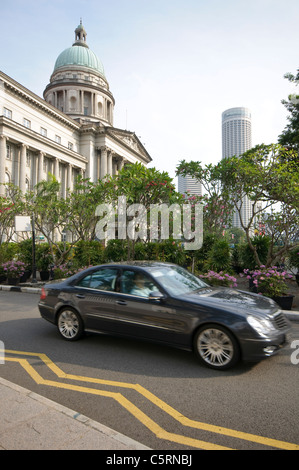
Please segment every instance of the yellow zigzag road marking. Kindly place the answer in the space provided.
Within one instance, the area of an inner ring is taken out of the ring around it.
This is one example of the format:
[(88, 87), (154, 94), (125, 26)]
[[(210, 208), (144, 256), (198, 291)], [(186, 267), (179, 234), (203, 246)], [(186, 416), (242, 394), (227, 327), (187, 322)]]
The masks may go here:
[[(210, 432), (244, 440), (264, 445), (287, 450), (299, 450), (299, 445), (277, 440), (218, 426), (208, 424), (193, 420), (186, 417), (140, 385), (122, 382), (105, 380), (96, 378), (79, 376), (65, 373), (44, 354), (9, 350), (6, 350), (7, 353), (39, 357), (50, 369), (57, 377), (65, 379), (125, 388), (134, 390), (139, 393), (170, 416), (185, 426)], [(228, 449), (224, 447), (210, 444), (190, 438), (169, 433), (161, 428), (122, 395), (118, 393), (100, 391), (93, 389), (44, 380), (30, 365), (26, 360), (26, 365), (20, 362), (25, 360), (20, 359), (19, 361), (36, 382), (57, 387), (86, 392), (114, 398), (140, 421), (160, 438), (189, 445), (196, 447), (213, 449)], [(14, 360), (14, 358), (6, 358), (6, 360)], [(200, 443), (200, 446), (193, 444)]]
[(119, 393), (105, 391), (69, 384), (64, 384), (57, 382), (43, 379), (33, 367), (29, 363), (26, 359), (8, 357), (6, 361), (18, 362), (34, 380), (37, 384), (44, 385), (86, 393), (115, 399), (118, 403), (126, 409), (159, 438), (162, 439), (205, 450), (232, 450), (232, 449), (218, 445), (209, 443), (196, 439), (183, 436), (168, 432), (162, 428), (139, 409), (132, 403)]

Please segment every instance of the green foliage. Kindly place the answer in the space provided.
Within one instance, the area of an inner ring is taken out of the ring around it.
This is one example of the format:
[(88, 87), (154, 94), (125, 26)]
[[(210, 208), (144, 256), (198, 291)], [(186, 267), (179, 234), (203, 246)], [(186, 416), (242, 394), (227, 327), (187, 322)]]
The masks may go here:
[(165, 262), (175, 263), (181, 266), (185, 264), (185, 252), (182, 244), (177, 242), (173, 240), (164, 240), (160, 242), (157, 242), (156, 250), (157, 258), (155, 259)]
[(186, 258), (189, 266), (190, 265), (192, 264), (192, 260), (194, 259), (195, 265), (195, 271), (204, 272), (205, 268), (206, 269), (208, 257), (213, 245), (215, 242), (216, 238), (215, 234), (211, 233), (204, 233), (203, 240), (203, 244), (201, 248), (200, 249), (193, 252), (186, 252)]
[(12, 260), (17, 258), (18, 256), (19, 250), (19, 246), (17, 243), (11, 242), (5, 242), (0, 245), (0, 264), (4, 263), (4, 262)]
[(134, 259), (137, 260), (146, 260), (148, 255), (147, 248), (147, 244), (143, 242), (137, 242), (135, 243), (134, 252)]
[(28, 239), (21, 241), (18, 245), (18, 257), (20, 261), (24, 262), (26, 270), (31, 270), (32, 268), (32, 261), (33, 263), (32, 254), (33, 249), (32, 242), (33, 244), (32, 239)]
[(71, 259), (73, 264), (79, 267), (93, 265), (98, 265), (104, 262), (104, 248), (102, 243), (98, 241), (94, 240), (89, 241), (81, 240), (73, 247), (73, 255)]
[(291, 268), (296, 268), (298, 273), (299, 273), (299, 244), (293, 248), (289, 253), (289, 264)]
[(165, 202), (171, 202), (174, 196), (179, 196), (175, 192), (175, 187), (170, 176), (169, 176), (167, 172), (161, 172), (153, 168), (148, 168), (137, 162), (137, 163), (127, 165), (120, 171), (118, 175), (111, 179), (107, 182), (113, 187), (115, 200), (118, 196), (126, 196), (127, 202), (130, 205), (136, 203), (144, 205), (148, 210), (150, 205)]
[(221, 178), (221, 166), (209, 164), (204, 166), (199, 162), (187, 162), (183, 159), (177, 167), (175, 174), (185, 176), (189, 175), (201, 183), (205, 191), (204, 196), (197, 196), (196, 201), (203, 204), (203, 215), (204, 233), (212, 232), (218, 236), (222, 233), (223, 229), (228, 226), (231, 222), (232, 203), (231, 202), (230, 194), (223, 189)]
[[(282, 103), (286, 108), (289, 113), (287, 120), (289, 121), (282, 133), (279, 137), (279, 142), (280, 144), (296, 150), (297, 158), (295, 157), (294, 161), (298, 163), (299, 139), (299, 90), (297, 94), (290, 94), (287, 100), (282, 100)], [(299, 69), (296, 76), (289, 73), (285, 75), (285, 78), (289, 80), (289, 82), (294, 83), (297, 85), (299, 80)]]
[(50, 265), (55, 263), (50, 249), (50, 245), (47, 243), (42, 243), (37, 245), (36, 246), (36, 266), (39, 271), (44, 271), (48, 270)]
[(232, 264), (231, 251), (228, 241), (224, 239), (215, 241), (208, 253), (208, 257), (206, 261), (204, 266), (204, 270), (212, 270), (217, 272), (221, 271), (230, 272), (232, 268)]
[[(242, 270), (247, 268), (251, 270), (257, 266), (257, 263), (253, 253), (248, 243), (242, 243), (237, 247), (238, 253), (238, 263)], [(259, 235), (251, 238), (251, 242), (255, 249), (257, 253), (259, 259), (262, 265), (266, 265), (267, 261), (270, 244), (270, 238), (266, 236), (261, 236)]]
[[(203, 167), (200, 162), (181, 162), (177, 169), (177, 174), (189, 174), (202, 182), (210, 199), (204, 210), (204, 230), (212, 230), (216, 235), (223, 221), (227, 227), (227, 220), (223, 217), (232, 205), (239, 215), (241, 224), (245, 233), (248, 245), (253, 255), (255, 265), (260, 266), (263, 262), (259, 257), (255, 244), (251, 241), (251, 235), (255, 227), (255, 223), (258, 217), (269, 208), (274, 209), (277, 203), (281, 204), (279, 219), (281, 226), (279, 234), (276, 226), (276, 230), (272, 232), (271, 242), (268, 248), (267, 266), (271, 265), (288, 252), (291, 246), (291, 235), (294, 226), (298, 225), (299, 189), (299, 177), (298, 152), (275, 144), (270, 145), (260, 145), (250, 150), (240, 157), (233, 157), (221, 160), (216, 166), (208, 165)], [(252, 214), (248, 221), (242, 215), (242, 202), (247, 195), (252, 204)], [(216, 207), (217, 199), (221, 200), (221, 205), (224, 212), (219, 214)], [(278, 252), (275, 248), (278, 235), (282, 244)], [(268, 226), (271, 221), (268, 217)]]
[(124, 240), (109, 240), (105, 249), (104, 256), (105, 263), (106, 262), (112, 262), (123, 261), (127, 259), (127, 242)]

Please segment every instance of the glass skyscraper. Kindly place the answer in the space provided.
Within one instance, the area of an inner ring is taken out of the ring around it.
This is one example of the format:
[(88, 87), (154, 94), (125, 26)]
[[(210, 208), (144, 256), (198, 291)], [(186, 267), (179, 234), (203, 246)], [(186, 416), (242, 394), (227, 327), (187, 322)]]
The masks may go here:
[[(238, 157), (248, 150), (252, 148), (251, 117), (251, 113), (249, 109), (244, 107), (238, 107), (236, 108), (230, 108), (222, 113), (222, 158), (228, 158), (234, 156)], [(245, 196), (240, 203), (242, 221), (246, 226), (252, 214), (252, 205), (250, 200)], [(233, 226), (241, 227), (239, 215), (236, 211), (233, 216)]]
[(202, 194), (202, 187), (201, 183), (190, 175), (186, 175), (185, 177), (181, 175), (178, 175), (178, 190), (181, 194), (185, 194), (189, 193), (191, 195), (201, 196)]

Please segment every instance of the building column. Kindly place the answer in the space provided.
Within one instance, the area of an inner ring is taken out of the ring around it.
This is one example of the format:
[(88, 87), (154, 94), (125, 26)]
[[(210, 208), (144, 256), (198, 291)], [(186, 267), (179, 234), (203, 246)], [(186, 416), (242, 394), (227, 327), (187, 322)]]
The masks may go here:
[(102, 180), (107, 174), (108, 163), (107, 160), (107, 148), (105, 147), (101, 147), (101, 172), (100, 176)]
[(85, 115), (84, 114), (84, 92), (82, 89), (81, 94), (81, 114)]
[(64, 112), (68, 112), (69, 111), (68, 100), (68, 91), (66, 90), (64, 90)]
[(109, 151), (108, 155), (107, 170), (108, 175), (111, 175), (112, 177), (113, 171), (112, 161), (114, 153), (113, 151)]
[(57, 158), (55, 158), (54, 165), (54, 175), (57, 181), (59, 181), (60, 177), (59, 170), (59, 166), (60, 160)]
[(38, 156), (37, 154), (33, 154), (32, 157), (32, 187), (33, 189), (36, 185), (38, 181), (37, 180), (37, 174), (38, 160)]
[(44, 178), (44, 171), (43, 167), (44, 163), (44, 153), (40, 151), (39, 153), (38, 160), (38, 182), (41, 182)]
[(26, 155), (28, 147), (24, 144), (21, 145), (20, 160), (20, 171), (19, 186), (22, 193), (25, 194), (26, 190)]
[(124, 158), (122, 157), (120, 157), (118, 167), (118, 171), (122, 170), (122, 169), (124, 165)]
[(67, 168), (67, 190), (68, 188), (69, 192), (72, 192), (73, 188), (73, 177), (72, 179), (73, 173), (73, 167), (70, 163), (66, 168)]
[(118, 174), (117, 160), (118, 159), (114, 158), (112, 164), (112, 170), (113, 174), (112, 172), (113, 176), (114, 176)]
[(5, 195), (5, 188), (3, 185), (5, 182), (5, 172), (6, 152), (6, 138), (3, 134), (0, 137), (0, 195), (3, 196)]

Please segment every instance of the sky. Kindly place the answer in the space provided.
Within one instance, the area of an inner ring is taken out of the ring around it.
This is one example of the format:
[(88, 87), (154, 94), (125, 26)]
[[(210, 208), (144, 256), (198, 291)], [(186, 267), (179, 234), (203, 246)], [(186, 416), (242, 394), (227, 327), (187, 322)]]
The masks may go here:
[(287, 112), (281, 101), (294, 91), (294, 86), (283, 77), (287, 72), (296, 73), (299, 63), (299, 0), (112, 0), (108, 2), (100, 0), (1, 0), (1, 28), (0, 69), (5, 73), (41, 97), (53, 71), (56, 59), (61, 52), (72, 45), (75, 39), (74, 31), (82, 19), (87, 35), (87, 43), (103, 64), (110, 89), (115, 99), (114, 126), (135, 132), (153, 159), (150, 166), (169, 173), (176, 183), (175, 169), (182, 159), (215, 164), (222, 158), (221, 114), (228, 108), (244, 106), (250, 108), (252, 115), (252, 145), (276, 143), (287, 122)]

